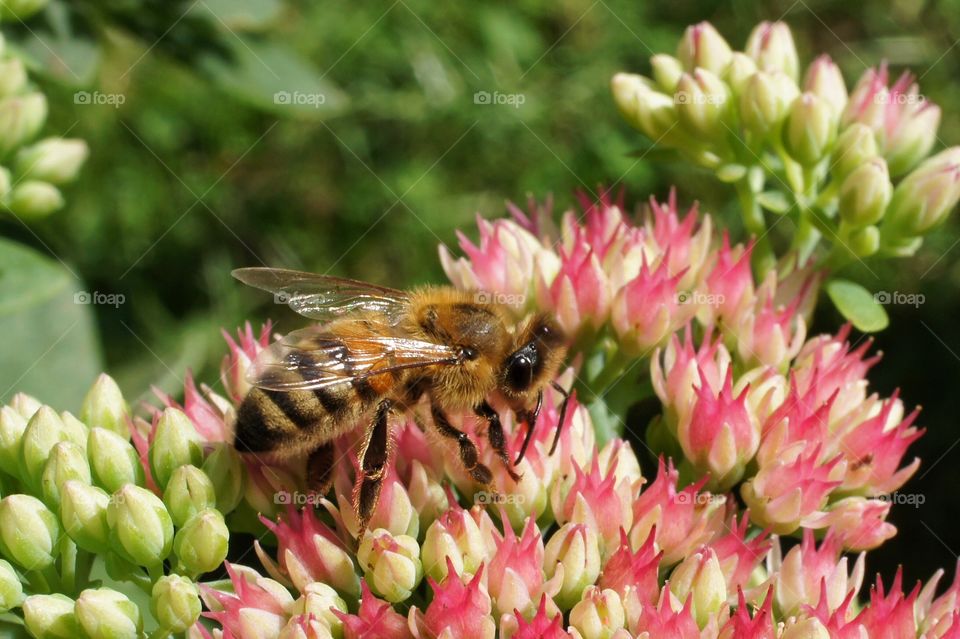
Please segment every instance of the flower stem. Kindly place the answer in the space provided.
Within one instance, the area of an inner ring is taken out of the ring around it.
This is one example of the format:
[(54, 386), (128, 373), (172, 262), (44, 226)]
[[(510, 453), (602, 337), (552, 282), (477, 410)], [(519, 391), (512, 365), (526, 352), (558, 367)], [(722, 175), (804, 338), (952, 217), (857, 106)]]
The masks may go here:
[(78, 550), (76, 545), (70, 537), (64, 536), (61, 542), (60, 558), (61, 562), (60, 571), (60, 577), (62, 586), (65, 591), (70, 594), (76, 593), (77, 579), (77, 564)]
[(767, 234), (767, 229), (764, 216), (756, 197), (757, 193), (750, 184), (748, 177), (736, 182), (736, 189), (740, 205), (741, 214), (745, 228), (755, 238), (754, 257), (754, 269), (759, 275), (774, 267), (775, 262), (775, 256)]

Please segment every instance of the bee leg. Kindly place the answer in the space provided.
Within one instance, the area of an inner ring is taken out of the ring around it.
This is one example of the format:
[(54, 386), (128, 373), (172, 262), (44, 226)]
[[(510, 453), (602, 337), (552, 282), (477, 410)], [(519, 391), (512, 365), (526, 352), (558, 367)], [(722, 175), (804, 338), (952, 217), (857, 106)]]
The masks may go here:
[(477, 449), (466, 433), (454, 427), (441, 409), (433, 405), (431, 412), (435, 424), (440, 434), (457, 442), (459, 447), (459, 454), (461, 461), (475, 481), (485, 485), (492, 481), (492, 473), (485, 465), (479, 462), (479, 454)]
[(366, 435), (366, 440), (360, 453), (360, 467), (361, 475), (354, 491), (354, 502), (361, 529), (364, 530), (377, 505), (389, 455), (388, 418), (392, 404), (391, 400), (384, 400), (378, 405), (374, 419)]
[(333, 471), (335, 463), (335, 448), (332, 441), (320, 445), (310, 454), (307, 460), (307, 487), (320, 497), (326, 495), (330, 488), (333, 478)]
[(527, 432), (517, 458), (514, 464), (519, 464), (523, 458), (530, 443), (535, 429), (537, 419), (541, 411), (543, 398), (543, 392), (541, 389), (538, 393), (536, 406), (532, 412), (527, 410), (516, 413), (516, 418), (523, 421), (527, 427)]
[(488, 423), (488, 429), (487, 436), (490, 443), (497, 455), (499, 457), (511, 478), (517, 483), (520, 479), (520, 475), (513, 470), (511, 462), (506, 450), (505, 439), (501, 422), (498, 413), (490, 406), (488, 402), (484, 401), (474, 409), (477, 416), (485, 419)]
[(571, 393), (555, 382), (551, 382), (554, 389), (561, 394), (563, 398), (559, 412), (559, 416), (554, 438), (549, 453), (551, 455), (555, 452), (565, 423), (565, 419), (569, 402), (571, 397)]

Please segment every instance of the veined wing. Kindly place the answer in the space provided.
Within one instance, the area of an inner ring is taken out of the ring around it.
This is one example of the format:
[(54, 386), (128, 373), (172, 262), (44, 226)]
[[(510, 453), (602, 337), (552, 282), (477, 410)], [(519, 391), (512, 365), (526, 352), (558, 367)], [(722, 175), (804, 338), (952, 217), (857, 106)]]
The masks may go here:
[(357, 313), (379, 314), (387, 324), (397, 325), (406, 309), (408, 295), (402, 291), (357, 280), (283, 269), (257, 267), (236, 269), (231, 273), (235, 278), (249, 285), (272, 293), (278, 303), (286, 304), (299, 314), (315, 320), (328, 321)]
[(378, 335), (371, 333), (354, 335), (331, 332), (321, 325), (294, 331), (273, 344), (259, 355), (249, 375), (251, 384), (269, 390), (286, 391), (315, 389), (368, 378), (405, 369), (454, 364), (462, 360), (462, 354), (458, 348), (398, 335)]

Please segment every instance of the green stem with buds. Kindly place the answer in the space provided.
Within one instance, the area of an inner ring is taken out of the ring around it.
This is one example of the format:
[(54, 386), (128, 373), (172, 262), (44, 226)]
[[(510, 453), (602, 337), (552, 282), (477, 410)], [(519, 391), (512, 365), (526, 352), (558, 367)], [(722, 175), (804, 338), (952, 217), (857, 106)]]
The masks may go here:
[(756, 198), (757, 192), (751, 185), (748, 178), (744, 178), (735, 183), (741, 211), (741, 215), (746, 229), (755, 239), (755, 245), (753, 255), (755, 272), (762, 274), (774, 267), (776, 259), (767, 234), (767, 228), (763, 212)]

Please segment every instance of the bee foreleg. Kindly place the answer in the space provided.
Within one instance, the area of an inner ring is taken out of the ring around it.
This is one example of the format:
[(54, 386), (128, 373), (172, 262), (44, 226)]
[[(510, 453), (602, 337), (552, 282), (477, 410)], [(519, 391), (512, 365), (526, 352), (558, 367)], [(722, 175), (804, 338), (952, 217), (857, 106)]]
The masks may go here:
[(389, 453), (388, 420), (392, 403), (390, 399), (385, 399), (378, 405), (373, 422), (368, 430), (365, 442), (359, 456), (361, 474), (354, 491), (354, 502), (361, 529), (365, 528), (377, 505), (381, 487), (385, 474)]
[(477, 416), (486, 420), (488, 424), (487, 436), (490, 443), (497, 455), (504, 465), (511, 478), (516, 482), (520, 480), (520, 476), (512, 469), (512, 465), (506, 450), (505, 439), (501, 422), (498, 413), (491, 407), (487, 401), (484, 401), (474, 409)]
[(333, 477), (333, 469), (335, 465), (335, 444), (331, 441), (320, 445), (308, 456), (306, 469), (307, 473), (307, 484), (309, 489), (319, 496), (324, 496), (329, 490)]
[(432, 405), (431, 413), (436, 426), (441, 435), (456, 441), (459, 447), (459, 454), (461, 461), (475, 481), (486, 485), (492, 481), (492, 473), (484, 464), (480, 463), (478, 450), (466, 433), (454, 427), (441, 409)]
[(535, 429), (537, 419), (541, 411), (543, 396), (542, 390), (538, 392), (536, 405), (533, 411), (525, 410), (516, 413), (516, 417), (518, 421), (523, 421), (527, 427), (527, 432), (517, 458), (514, 464), (519, 464), (523, 458), (530, 443)]

